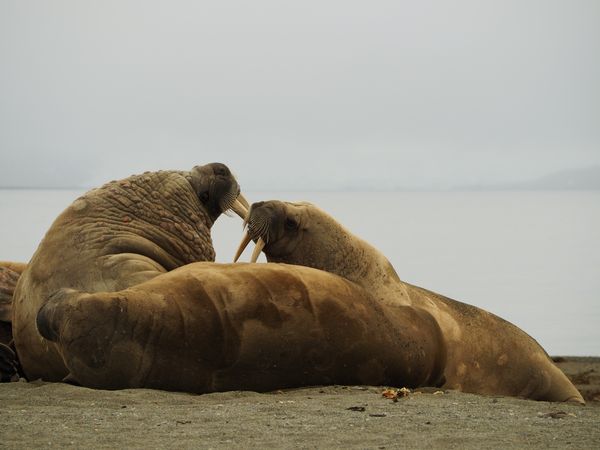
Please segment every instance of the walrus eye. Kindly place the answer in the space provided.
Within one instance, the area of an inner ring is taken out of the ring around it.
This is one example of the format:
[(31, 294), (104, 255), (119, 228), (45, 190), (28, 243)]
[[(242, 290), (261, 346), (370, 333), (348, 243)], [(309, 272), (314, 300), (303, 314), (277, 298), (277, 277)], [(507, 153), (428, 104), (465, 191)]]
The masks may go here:
[(200, 201), (205, 204), (207, 203), (209, 199), (209, 195), (208, 191), (204, 191), (206, 192), (201, 193), (199, 197)]
[(298, 224), (294, 219), (290, 218), (286, 218), (285, 223), (285, 228), (288, 230), (292, 231), (297, 229), (298, 228)]

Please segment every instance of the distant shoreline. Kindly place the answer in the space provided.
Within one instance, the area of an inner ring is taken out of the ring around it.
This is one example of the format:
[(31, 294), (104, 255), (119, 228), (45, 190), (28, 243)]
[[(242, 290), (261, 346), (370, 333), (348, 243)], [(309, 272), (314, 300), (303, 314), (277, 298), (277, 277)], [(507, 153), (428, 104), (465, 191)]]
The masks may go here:
[[(422, 185), (402, 185), (385, 178), (377, 180), (363, 180), (359, 186), (350, 181), (334, 181), (330, 184), (313, 181), (309, 189), (291, 185), (265, 186), (257, 183), (258, 188), (244, 189), (250, 192), (270, 191), (289, 192), (443, 192), (469, 192), (518, 191), (595, 191), (600, 190), (600, 166), (590, 166), (590, 167), (560, 170), (533, 179), (513, 181), (497, 181), (491, 182), (481, 181), (453, 182), (427, 181)], [(97, 185), (75, 186), (0, 186), (0, 190), (88, 190), (110, 181), (107, 177), (106, 181), (101, 182)]]

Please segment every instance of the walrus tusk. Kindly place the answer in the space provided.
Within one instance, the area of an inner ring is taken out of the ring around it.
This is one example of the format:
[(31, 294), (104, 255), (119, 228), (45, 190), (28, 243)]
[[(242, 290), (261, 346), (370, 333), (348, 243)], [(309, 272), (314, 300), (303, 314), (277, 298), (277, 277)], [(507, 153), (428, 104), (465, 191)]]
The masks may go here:
[(247, 211), (250, 207), (250, 206), (248, 202), (245, 198), (241, 193), (239, 193), (237, 199), (245, 208)]
[(238, 260), (241, 255), (251, 240), (251, 238), (250, 234), (246, 231), (240, 244), (237, 250), (233, 260), (234, 264)]
[(250, 260), (251, 263), (255, 263), (257, 260), (259, 256), (265, 245), (265, 241), (261, 238), (259, 238), (257, 242)]
[(243, 220), (246, 220), (246, 218), (248, 214), (248, 207), (244, 206), (244, 201), (247, 204), (246, 200), (240, 201), (241, 194), (240, 194), (233, 203), (230, 208), (232, 210)]

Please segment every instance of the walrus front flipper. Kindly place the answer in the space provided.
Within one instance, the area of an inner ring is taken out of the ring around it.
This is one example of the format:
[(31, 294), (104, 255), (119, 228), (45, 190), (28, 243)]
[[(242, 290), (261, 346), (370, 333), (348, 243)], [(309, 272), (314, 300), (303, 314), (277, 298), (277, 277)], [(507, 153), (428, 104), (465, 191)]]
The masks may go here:
[[(160, 336), (162, 328), (160, 314), (156, 314), (149, 300), (152, 296), (142, 295), (138, 301), (130, 291), (89, 293), (63, 288), (51, 295), (38, 312), (36, 318), (37, 331), (45, 339), (53, 343), (64, 363), (67, 373), (59, 379), (63, 382), (92, 388), (117, 389), (143, 387), (148, 371), (152, 369), (154, 334)], [(132, 315), (130, 310), (135, 303), (135, 311)], [(168, 345), (169, 351), (174, 346)]]
[(61, 327), (64, 321), (65, 311), (68, 307), (69, 301), (74, 297), (78, 296), (81, 292), (71, 289), (63, 288), (52, 294), (40, 309), (36, 317), (36, 326), (41, 336), (50, 341), (57, 342), (59, 338)]

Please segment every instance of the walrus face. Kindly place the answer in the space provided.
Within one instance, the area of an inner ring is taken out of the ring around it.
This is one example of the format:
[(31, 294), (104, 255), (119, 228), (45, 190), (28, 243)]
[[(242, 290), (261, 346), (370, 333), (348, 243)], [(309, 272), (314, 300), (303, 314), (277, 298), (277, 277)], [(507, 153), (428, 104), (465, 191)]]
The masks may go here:
[(248, 229), (233, 260), (236, 261), (252, 239), (257, 243), (250, 261), (255, 262), (263, 250), (269, 262), (281, 262), (311, 267), (333, 272), (337, 262), (332, 258), (340, 252), (335, 250), (338, 243), (332, 230), (340, 227), (331, 217), (312, 204), (303, 202), (295, 203), (272, 200), (254, 203), (251, 207), (246, 221)]
[(191, 177), (190, 182), (194, 189), (200, 201), (205, 208), (213, 222), (217, 219), (220, 214), (230, 209), (245, 220), (249, 206), (245, 198), (241, 195), (239, 185), (234, 177), (226, 165), (219, 163), (211, 163), (201, 166), (195, 166), (190, 173)]
[(291, 255), (302, 240), (305, 229), (302, 223), (303, 215), (300, 205), (278, 201), (255, 202), (250, 209), (247, 220), (248, 230), (247, 235), (235, 258), (237, 260), (239, 256), (251, 239), (257, 242), (251, 262), (255, 262), (262, 250), (271, 257)]

